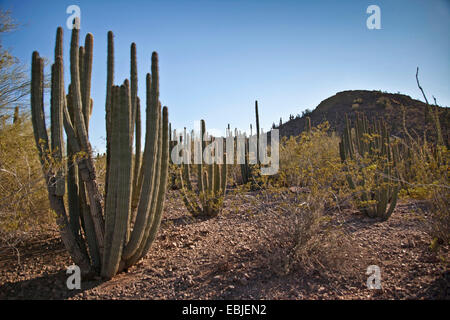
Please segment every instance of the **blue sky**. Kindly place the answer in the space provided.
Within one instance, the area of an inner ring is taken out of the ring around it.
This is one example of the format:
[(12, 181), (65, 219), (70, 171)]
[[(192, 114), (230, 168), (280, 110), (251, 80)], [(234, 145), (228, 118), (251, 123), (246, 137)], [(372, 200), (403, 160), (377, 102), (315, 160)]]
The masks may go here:
[[(441, 105), (450, 106), (450, 2), (446, 0), (334, 1), (237, 0), (181, 1), (162, 0), (132, 1), (61, 1), (0, 0), (0, 8), (12, 10), (13, 17), (23, 25), (19, 30), (5, 36), (2, 42), (23, 62), (29, 65), (32, 52), (36, 50), (53, 62), (53, 50), (57, 26), (64, 26), (66, 80), (68, 76), (70, 30), (66, 28), (67, 6), (74, 4), (81, 8), (81, 33), (83, 38), (88, 31), (94, 35), (94, 52), (92, 90), (94, 108), (90, 129), (91, 142), (98, 150), (103, 151), (105, 134), (104, 115), (107, 32), (111, 29), (115, 35), (115, 82), (120, 83), (129, 76), (129, 56), (131, 42), (137, 43), (140, 98), (145, 101), (145, 74), (150, 71), (151, 51), (157, 51), (160, 59), (161, 102), (169, 107), (169, 116), (173, 128), (193, 127), (195, 120), (205, 119), (208, 128), (223, 129), (230, 123), (233, 128), (246, 129), (254, 120), (254, 99), (259, 101), (261, 126), (267, 131), (273, 122), (278, 123), (280, 116), (284, 120), (308, 108), (313, 109), (323, 100), (340, 91), (362, 89), (404, 93), (418, 99), (423, 99), (415, 81), (416, 66), (420, 66), (420, 81), (430, 100), (433, 94)], [(381, 8), (381, 30), (370, 30), (366, 28), (367, 7), (374, 4)]]

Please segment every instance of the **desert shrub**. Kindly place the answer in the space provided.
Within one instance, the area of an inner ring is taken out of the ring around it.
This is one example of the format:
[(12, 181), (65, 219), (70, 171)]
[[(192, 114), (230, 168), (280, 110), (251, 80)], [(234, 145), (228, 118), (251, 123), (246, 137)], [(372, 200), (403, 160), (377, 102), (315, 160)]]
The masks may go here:
[(402, 190), (400, 194), (403, 198), (421, 199), (431, 199), (437, 187), (442, 186), (449, 186), (448, 179), (450, 152), (445, 146), (435, 146), (430, 144), (425, 141), (416, 141), (414, 142), (403, 142), (403, 148), (406, 149), (404, 157), (399, 164), (399, 168)]
[(329, 132), (329, 123), (324, 123), (296, 137), (283, 138), (280, 144), (280, 169), (278, 175), (271, 177), (259, 196), (255, 208), (261, 211), (269, 211), (279, 215), (279, 225), (273, 227), (274, 243), (279, 243), (279, 248), (275, 252), (273, 265), (277, 273), (286, 274), (294, 272), (327, 274), (331, 271), (341, 273), (345, 270), (350, 270), (349, 264), (353, 263), (351, 256), (356, 251), (352, 248), (350, 237), (345, 233), (333, 212), (339, 208), (341, 204), (349, 198), (350, 191), (345, 182), (345, 173), (340, 159), (338, 145), (340, 140), (334, 134)]
[(324, 210), (323, 205), (312, 203), (322, 201), (319, 197), (301, 206), (297, 206), (294, 210), (294, 216), (290, 228), (287, 251), (281, 262), (281, 271), (286, 274), (300, 271), (307, 274), (316, 273), (325, 274), (329, 272), (342, 272), (350, 270), (349, 265), (353, 251), (349, 237), (331, 216), (324, 215)]
[(435, 189), (432, 195), (431, 202), (431, 207), (429, 217), (428, 216), (429, 233), (433, 240), (432, 245), (433, 247), (437, 247), (438, 244), (450, 244), (450, 188), (447, 186), (443, 187), (439, 187)]
[(3, 240), (13, 238), (15, 234), (18, 236), (31, 230), (35, 231), (48, 228), (50, 224), (54, 221), (54, 217), (50, 209), (41, 167), (34, 140), (31, 122), (28, 115), (22, 115), (16, 123), (12, 123), (11, 119), (3, 117), (0, 123), (0, 230)]
[(310, 133), (304, 132), (297, 137), (283, 138), (280, 144), (280, 169), (278, 174), (275, 179), (279, 186), (294, 188), (294, 190), (300, 190), (308, 196), (313, 198), (319, 195), (324, 197), (321, 201), (329, 203), (335, 203), (337, 199), (342, 199), (346, 197), (348, 193), (348, 189), (345, 184), (345, 176), (342, 170), (342, 164), (340, 160), (338, 144), (340, 139), (335, 135), (329, 133), (329, 124), (325, 122), (316, 127), (312, 128)]
[(358, 244), (352, 243), (351, 235), (344, 230), (338, 216), (329, 213), (323, 201), (328, 195), (325, 189), (310, 193), (293, 193), (289, 189), (271, 188), (266, 188), (258, 194), (252, 207), (255, 211), (276, 216), (277, 223), (269, 226), (270, 241), (271, 245), (265, 249), (268, 253), (270, 270), (281, 276), (298, 273), (310, 276), (319, 276), (329, 279), (353, 274), (357, 264), (362, 262), (354, 255), (359, 253)]
[(387, 97), (383, 96), (379, 98), (378, 98), (376, 102), (376, 105), (384, 108), (388, 110), (390, 110), (392, 109), (392, 105), (390, 99)]

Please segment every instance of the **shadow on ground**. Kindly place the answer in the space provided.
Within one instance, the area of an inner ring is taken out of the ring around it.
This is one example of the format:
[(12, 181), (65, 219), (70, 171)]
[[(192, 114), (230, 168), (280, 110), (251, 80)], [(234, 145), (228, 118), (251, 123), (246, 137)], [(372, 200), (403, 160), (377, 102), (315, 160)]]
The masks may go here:
[(65, 270), (58, 271), (59, 272), (41, 276), (32, 279), (6, 283), (0, 286), (0, 299), (11, 300), (50, 300), (68, 299), (85, 291), (96, 287), (102, 283), (102, 280), (90, 281), (85, 281), (81, 283), (81, 289), (74, 289), (72, 290), (68, 289), (66, 284), (68, 276)]

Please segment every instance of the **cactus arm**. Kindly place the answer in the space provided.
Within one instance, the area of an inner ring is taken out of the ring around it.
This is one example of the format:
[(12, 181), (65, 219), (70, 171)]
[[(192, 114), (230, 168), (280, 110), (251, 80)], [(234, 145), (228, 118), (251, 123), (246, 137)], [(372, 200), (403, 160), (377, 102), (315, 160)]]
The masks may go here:
[(43, 83), (44, 79), (43, 68), (43, 60), (39, 56), (38, 52), (34, 51), (32, 58), (32, 75), (31, 98), (32, 121), (34, 130), (34, 134), (37, 147), (39, 151), (41, 163), (43, 166), (45, 163), (45, 153), (49, 150), (48, 141), (48, 137), (47, 132), (45, 126), (45, 121), (43, 95)]
[[(114, 231), (117, 202), (118, 178), (118, 161), (111, 161), (109, 169), (109, 173), (107, 177), (108, 183), (108, 192), (105, 203), (105, 247), (103, 255), (103, 261), (109, 261), (109, 255), (111, 251), (111, 244)], [(120, 90), (117, 86), (112, 86), (111, 91), (111, 126), (117, 128), (118, 124), (118, 115), (117, 111), (119, 107), (120, 95)], [(112, 130), (110, 138), (111, 146), (109, 151), (111, 159), (117, 159), (118, 155), (118, 150), (119, 136), (117, 130)]]
[[(89, 120), (91, 113), (91, 103), (90, 99), (91, 83), (92, 68), (93, 52), (93, 35), (90, 33), (88, 33), (85, 38), (84, 54), (83, 58), (82, 89), (82, 98), (83, 112), (87, 134), (89, 131)], [(80, 59), (81, 62), (81, 56)]]
[(63, 140), (62, 124), (63, 120), (63, 79), (62, 58), (57, 56), (55, 63), (52, 67), (51, 86), (51, 139), (52, 157), (58, 167), (56, 174), (55, 183), (56, 184), (55, 193), (58, 196), (63, 196), (65, 192), (65, 181), (62, 161), (63, 147), (64, 149)]
[(72, 31), (71, 48), (70, 53), (71, 59), (70, 68), (71, 72), (72, 98), (71, 104), (72, 102), (74, 110), (75, 127), (80, 145), (83, 151), (89, 152), (91, 148), (88, 140), (87, 135), (86, 127), (83, 114), (82, 100), (81, 93), (80, 76), (79, 53), (78, 45), (78, 38), (79, 30), (75, 28)]
[(156, 52), (152, 53), (152, 72), (151, 77), (147, 73), (147, 120), (146, 147), (144, 152), (143, 169), (144, 174), (136, 218), (135, 226), (131, 234), (130, 239), (123, 252), (123, 260), (128, 260), (136, 253), (145, 234), (146, 221), (151, 218), (152, 202), (156, 199), (153, 199), (156, 174), (156, 168), (158, 156), (158, 144), (160, 127), (159, 88), (159, 78), (158, 57)]
[(167, 107), (164, 107), (162, 119), (161, 116), (161, 112), (159, 112), (158, 123), (159, 121), (158, 148), (158, 152), (156, 162), (157, 162), (154, 183), (151, 211), (150, 215), (145, 222), (145, 229), (144, 236), (133, 256), (132, 256), (122, 264), (127, 267), (135, 263), (146, 254), (148, 249), (155, 237), (160, 224), (162, 213), (162, 207), (164, 200), (167, 183), (169, 150), (168, 131), (168, 114)]
[(257, 164), (260, 165), (259, 152), (259, 139), (260, 131), (259, 120), (258, 105), (258, 101), (255, 101), (255, 112), (256, 122), (257, 146), (257, 154), (256, 156)]
[(70, 53), (71, 61), (70, 65), (71, 75), (71, 83), (73, 91), (71, 94), (74, 111), (75, 128), (80, 146), (82, 151), (86, 153), (86, 166), (79, 166), (81, 176), (86, 185), (86, 189), (89, 196), (91, 214), (94, 222), (99, 249), (101, 257), (103, 255), (104, 239), (104, 222), (102, 214), (102, 210), (100, 196), (97, 185), (95, 180), (96, 176), (92, 158), (92, 150), (88, 140), (84, 117), (82, 110), (82, 105), (80, 79), (79, 68), (79, 57), (78, 40), (79, 30), (75, 28), (72, 31), (71, 48)]
[(132, 194), (132, 213), (134, 213), (137, 203), (139, 195), (139, 173), (141, 164), (140, 160), (141, 146), (140, 142), (141, 136), (140, 103), (139, 99), (137, 96), (138, 87), (137, 66), (137, 60), (136, 47), (135, 43), (132, 43), (130, 53), (131, 58), (130, 65), (131, 96), (132, 113), (131, 121), (135, 124), (131, 126), (131, 138), (133, 141), (134, 127), (136, 131), (135, 144), (135, 153), (133, 173), (133, 180), (132, 185), (133, 189)]
[(132, 42), (130, 52), (131, 59), (130, 60), (130, 73), (131, 95), (131, 118), (130, 120), (133, 125), (130, 126), (131, 130), (131, 138), (130, 142), (132, 143), (134, 135), (134, 126), (136, 118), (137, 100), (138, 83), (137, 70), (137, 61), (136, 44)]
[(392, 194), (392, 198), (390, 203), (389, 208), (383, 218), (386, 220), (391, 216), (396, 206), (398, 199), (398, 193), (400, 188), (399, 186), (395, 186)]
[[(149, 152), (149, 148), (151, 147), (147, 147), (147, 141), (149, 129), (146, 122), (146, 132), (144, 146), (144, 152), (140, 160), (141, 164), (140, 165), (140, 173), (137, 180), (136, 193), (137, 201), (139, 201), (139, 199), (142, 187), (143, 180), (145, 172), (144, 173), (143, 168), (147, 166), (147, 164), (144, 164), (144, 159), (146, 159), (146, 152)], [(150, 96), (151, 94), (151, 75), (147, 73), (146, 78), (146, 100), (147, 98), (146, 105), (146, 112), (147, 116), (146, 121), (150, 121), (149, 120), (148, 112), (150, 112), (148, 108), (151, 108)]]
[[(107, 37), (108, 37), (107, 44), (107, 76), (106, 91), (105, 112), (106, 134), (106, 177), (108, 177), (110, 169), (110, 165), (111, 131), (111, 106), (112, 90), (114, 79), (114, 36), (112, 32), (113, 31), (109, 31)], [(108, 189), (108, 179), (105, 179), (105, 187), (104, 196), (107, 197)]]
[(46, 169), (45, 160), (45, 153), (48, 148), (48, 138), (45, 126), (45, 118), (43, 106), (43, 60), (39, 56), (38, 52), (34, 51), (32, 58), (32, 70), (31, 95), (31, 109), (33, 129), (37, 147), (40, 157), (45, 179), (47, 186), (51, 209), (56, 213), (56, 221), (59, 227), (62, 241), (75, 262), (80, 268), (83, 274), (88, 274), (92, 272), (88, 257), (84, 254), (77, 242), (75, 236), (70, 227), (65, 208), (63, 197), (55, 195), (55, 188), (51, 182), (51, 175), (53, 174)]
[(135, 210), (139, 195), (139, 180), (141, 172), (140, 170), (141, 168), (141, 120), (140, 105), (140, 101), (137, 97), (136, 108), (136, 120), (135, 127), (136, 125), (135, 146), (135, 159), (133, 179), (133, 198), (132, 209)]
[(112, 162), (117, 162), (117, 181), (118, 185), (117, 190), (115, 218), (114, 221), (114, 231), (112, 235), (112, 241), (109, 252), (105, 261), (102, 267), (102, 276), (106, 278), (111, 278), (118, 271), (123, 249), (124, 241), (129, 225), (130, 202), (131, 196), (131, 167), (130, 132), (131, 102), (128, 82), (127, 79), (120, 88), (120, 105), (117, 113), (118, 121), (117, 133), (119, 142), (117, 146), (116, 157), (111, 159)]
[(161, 164), (160, 169), (157, 171), (160, 172), (158, 193), (157, 195), (156, 208), (155, 215), (152, 221), (151, 227), (142, 253), (141, 254), (142, 257), (146, 255), (151, 245), (154, 241), (161, 222), (164, 206), (164, 202), (165, 194), (167, 189), (169, 154), (168, 126), (168, 111), (167, 107), (163, 107), (163, 116), (162, 120), (163, 124), (162, 137)]
[(221, 186), (220, 188), (224, 196), (226, 192), (227, 180), (227, 165), (224, 161), (224, 164), (221, 165)]
[(81, 213), (82, 223), (84, 231), (85, 236), (89, 250), (91, 261), (92, 266), (97, 273), (100, 268), (101, 262), (99, 250), (96, 237), (95, 230), (92, 218), (90, 214), (90, 208), (87, 202), (86, 192), (84, 184), (79, 184), (79, 196), (78, 200), (79, 202), (78, 206)]

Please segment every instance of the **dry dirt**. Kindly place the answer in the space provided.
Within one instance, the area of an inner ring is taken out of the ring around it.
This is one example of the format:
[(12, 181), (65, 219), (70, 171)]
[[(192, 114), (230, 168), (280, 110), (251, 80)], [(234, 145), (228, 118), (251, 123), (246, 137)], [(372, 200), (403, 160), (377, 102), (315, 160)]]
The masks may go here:
[[(249, 192), (238, 199), (227, 199), (228, 204), (220, 216), (207, 220), (194, 219), (187, 213), (176, 191), (169, 191), (165, 213), (159, 234), (147, 257), (126, 272), (118, 275), (109, 281), (95, 280), (82, 282), (81, 290), (67, 290), (65, 269), (72, 263), (56, 233), (41, 235), (28, 244), (19, 247), (20, 264), (15, 251), (9, 250), (0, 255), (0, 299), (450, 299), (449, 247), (443, 247), (438, 255), (429, 249), (430, 239), (423, 227), (424, 214), (420, 202), (404, 202), (399, 204), (390, 219), (385, 222), (369, 219), (349, 210), (337, 210), (331, 214), (336, 218), (348, 238), (351, 248), (350, 254), (344, 253), (353, 268), (340, 270), (339, 266), (329, 271), (295, 269), (286, 274), (282, 270), (282, 257), (288, 250), (292, 236), (288, 231), (292, 221), (289, 215), (273, 214), (269, 206), (253, 207), (255, 195)], [(381, 270), (382, 290), (369, 290), (366, 285), (368, 265), (378, 265)], [(441, 262), (444, 256), (448, 264)]]

